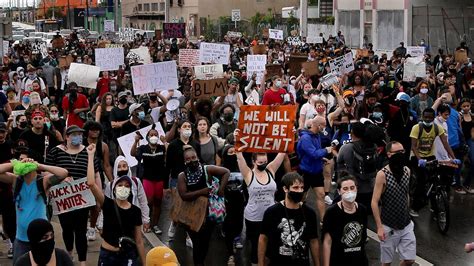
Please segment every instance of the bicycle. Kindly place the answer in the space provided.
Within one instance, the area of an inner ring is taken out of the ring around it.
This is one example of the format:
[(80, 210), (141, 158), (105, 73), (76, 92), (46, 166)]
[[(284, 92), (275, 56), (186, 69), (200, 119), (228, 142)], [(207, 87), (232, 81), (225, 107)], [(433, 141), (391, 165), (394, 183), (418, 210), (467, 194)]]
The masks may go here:
[(433, 160), (426, 163), (426, 169), (428, 173), (428, 180), (427, 185), (429, 186), (427, 191), (426, 196), (431, 202), (431, 206), (434, 212), (435, 217), (439, 231), (443, 234), (446, 234), (449, 228), (450, 222), (449, 194), (450, 185), (448, 181), (442, 180), (442, 167), (457, 168), (459, 166), (450, 161), (441, 161)]

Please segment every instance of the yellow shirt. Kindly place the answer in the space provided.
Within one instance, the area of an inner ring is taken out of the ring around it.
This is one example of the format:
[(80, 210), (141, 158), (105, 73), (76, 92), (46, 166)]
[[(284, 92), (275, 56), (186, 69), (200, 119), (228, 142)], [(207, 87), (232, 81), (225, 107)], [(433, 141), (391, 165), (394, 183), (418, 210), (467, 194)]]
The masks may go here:
[[(435, 124), (432, 126), (430, 131), (423, 130), (419, 140), (418, 138), (419, 134), (420, 126), (419, 124), (413, 126), (412, 131), (411, 129), (410, 137), (418, 140), (418, 150), (420, 157), (424, 158), (432, 156), (434, 156), (435, 152), (434, 142), (436, 137), (441, 136), (445, 134), (445, 132), (444, 128), (439, 126)], [(437, 136), (434, 128), (436, 125), (438, 128), (438, 134)]]

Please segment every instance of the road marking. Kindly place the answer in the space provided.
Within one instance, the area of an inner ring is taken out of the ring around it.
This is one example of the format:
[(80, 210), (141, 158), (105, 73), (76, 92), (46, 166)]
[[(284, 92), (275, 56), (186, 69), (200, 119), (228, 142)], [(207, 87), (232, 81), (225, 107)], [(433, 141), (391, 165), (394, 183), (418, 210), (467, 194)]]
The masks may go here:
[[(416, 256), (415, 263), (416, 263), (421, 266), (432, 266), (435, 265), (422, 258), (418, 256)], [(376, 233), (372, 231), (369, 229), (367, 229), (367, 236), (379, 243), (380, 243), (380, 241)]]

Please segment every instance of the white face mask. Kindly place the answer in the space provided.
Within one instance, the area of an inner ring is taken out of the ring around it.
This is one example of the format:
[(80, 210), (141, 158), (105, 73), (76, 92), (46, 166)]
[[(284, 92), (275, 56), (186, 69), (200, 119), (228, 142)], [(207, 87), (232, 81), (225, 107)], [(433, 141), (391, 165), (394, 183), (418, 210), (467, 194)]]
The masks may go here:
[(424, 94), (428, 93), (428, 89), (426, 88), (422, 88), (421, 90), (420, 88), (420, 93)]
[(351, 191), (347, 192), (343, 194), (342, 195), (342, 199), (347, 202), (350, 202), (351, 203), (355, 201), (357, 194), (358, 193), (354, 191)]
[(192, 130), (188, 129), (190, 130), (183, 130), (181, 133), (183, 137), (189, 138), (192, 134)]
[(59, 115), (56, 113), (53, 114), (52, 112), (50, 115), (50, 117), (52, 120), (56, 120), (59, 119)]
[(152, 136), (150, 137), (149, 138), (149, 143), (152, 144), (157, 144), (159, 139), (157, 136)]
[(130, 189), (129, 187), (121, 186), (117, 186), (115, 189), (115, 195), (118, 200), (127, 200), (130, 194)]

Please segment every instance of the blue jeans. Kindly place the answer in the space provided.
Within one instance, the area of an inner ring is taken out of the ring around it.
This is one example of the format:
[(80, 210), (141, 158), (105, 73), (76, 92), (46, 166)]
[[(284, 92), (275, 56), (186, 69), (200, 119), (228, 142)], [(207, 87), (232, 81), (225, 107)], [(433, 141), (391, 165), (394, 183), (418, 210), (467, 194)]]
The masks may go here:
[(100, 250), (99, 258), (98, 262), (98, 266), (135, 266), (139, 265), (138, 263), (137, 254), (136, 252), (132, 252), (127, 254), (119, 252), (115, 252), (107, 250), (101, 247)]
[(24, 254), (29, 252), (31, 249), (29, 242), (25, 242), (17, 239), (16, 238), (13, 244), (13, 265), (15, 265), (15, 264), (19, 257), (20, 257)]

